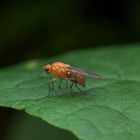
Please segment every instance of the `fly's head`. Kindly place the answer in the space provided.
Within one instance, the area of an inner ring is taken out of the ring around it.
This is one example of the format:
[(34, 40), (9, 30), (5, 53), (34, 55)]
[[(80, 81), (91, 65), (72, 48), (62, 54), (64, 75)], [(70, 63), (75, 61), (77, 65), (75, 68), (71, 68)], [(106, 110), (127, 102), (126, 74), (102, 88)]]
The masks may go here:
[(48, 65), (43, 66), (43, 71), (48, 74), (50, 74), (52, 71), (52, 66), (50, 64), (46, 64)]

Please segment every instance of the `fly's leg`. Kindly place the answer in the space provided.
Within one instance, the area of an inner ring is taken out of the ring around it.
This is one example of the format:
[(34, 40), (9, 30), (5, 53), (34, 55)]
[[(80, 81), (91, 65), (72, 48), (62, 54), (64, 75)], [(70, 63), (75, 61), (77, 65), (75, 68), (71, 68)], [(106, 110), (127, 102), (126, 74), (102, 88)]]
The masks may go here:
[(70, 86), (71, 91), (72, 90), (72, 86), (73, 87), (75, 82), (73, 80), (71, 85)]
[(52, 83), (48, 82), (48, 89), (49, 87), (48, 93), (48, 97), (51, 91), (51, 84)]
[(62, 80), (61, 78), (59, 84), (59, 90), (61, 88)]
[(66, 80), (66, 90), (68, 87), (68, 80)]
[[(60, 79), (59, 86), (60, 89), (62, 84), (63, 79)], [(66, 90), (68, 87), (68, 81), (69, 80), (65, 79), (66, 83)]]
[[(72, 90), (73, 86), (77, 86), (75, 87), (78, 88), (78, 90), (82, 91), (79, 89), (76, 82), (72, 80), (71, 79), (72, 83), (70, 86), (71, 91), (74, 91)], [(74, 97), (75, 96), (75, 92), (72, 92), (72, 96)]]
[(49, 96), (51, 91), (54, 89), (54, 82), (57, 78), (56, 77), (51, 79), (50, 79), (48, 83), (48, 89), (49, 87), (48, 96)]
[[(54, 81), (50, 82), (52, 83), (52, 90), (54, 90)], [(56, 80), (56, 79), (55, 78), (55, 80)]]
[(77, 83), (75, 83), (76, 88), (81, 92), (83, 91), (79, 88)]
[(72, 84), (70, 85), (70, 89), (73, 94), (73, 89), (72, 89), (75, 84), (75, 82), (71, 80)]

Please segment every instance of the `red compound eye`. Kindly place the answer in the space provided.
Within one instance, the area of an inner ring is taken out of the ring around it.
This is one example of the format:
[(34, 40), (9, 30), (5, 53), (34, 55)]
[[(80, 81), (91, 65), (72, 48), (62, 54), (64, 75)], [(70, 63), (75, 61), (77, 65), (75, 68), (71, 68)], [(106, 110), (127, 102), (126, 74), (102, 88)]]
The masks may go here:
[(43, 69), (46, 73), (50, 73), (51, 71), (51, 65), (47, 64), (49, 65), (45, 65), (43, 68)]

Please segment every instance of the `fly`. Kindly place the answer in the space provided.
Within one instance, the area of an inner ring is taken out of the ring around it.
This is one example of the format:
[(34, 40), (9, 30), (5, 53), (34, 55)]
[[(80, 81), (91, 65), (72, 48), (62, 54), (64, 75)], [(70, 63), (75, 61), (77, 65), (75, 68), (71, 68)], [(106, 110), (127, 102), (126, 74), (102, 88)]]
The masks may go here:
[(72, 88), (74, 84), (76, 86), (78, 90), (80, 90), (78, 86), (79, 85), (83, 87), (85, 87), (86, 86), (85, 77), (90, 77), (97, 80), (101, 79), (100, 75), (97, 74), (92, 72), (86, 71), (76, 67), (74, 67), (68, 64), (66, 64), (62, 62), (55, 62), (51, 64), (46, 64), (43, 68), (44, 72), (48, 74), (53, 74), (54, 76), (53, 78), (49, 80), (48, 84), (49, 88), (49, 94), (52, 89), (53, 91), (54, 86), (53, 82), (57, 79), (59, 78), (60, 80), (59, 87), (60, 89), (62, 80), (66, 80), (66, 88), (67, 86), (67, 81), (71, 81), (73, 83), (70, 86), (70, 88)]

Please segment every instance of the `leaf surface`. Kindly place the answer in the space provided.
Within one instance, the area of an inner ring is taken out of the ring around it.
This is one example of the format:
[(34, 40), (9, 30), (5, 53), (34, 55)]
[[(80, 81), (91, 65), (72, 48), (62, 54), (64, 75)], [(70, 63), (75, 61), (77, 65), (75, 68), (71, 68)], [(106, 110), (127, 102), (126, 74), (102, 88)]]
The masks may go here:
[[(39, 117), (53, 125), (70, 131), (80, 139), (85, 140), (133, 140), (140, 140), (140, 68), (140, 61), (139, 57), (140, 51), (139, 45), (126, 45), (126, 47), (112, 47), (96, 49), (88, 49), (71, 52), (51, 59), (35, 60), (23, 63), (13, 67), (0, 70), (0, 106), (9, 107), (20, 110), (25, 110), (29, 114)], [(49, 75), (44, 74), (42, 71), (42, 66), (47, 63), (51, 63), (57, 61), (61, 61), (83, 69), (95, 72), (103, 77), (101, 80), (96, 80), (88, 78), (86, 80), (86, 88), (80, 93), (75, 87), (72, 91), (65, 88), (65, 82), (64, 80), (61, 89), (57, 88), (60, 80), (55, 81), (55, 88), (49, 97), (47, 96), (48, 92), (48, 88), (47, 83), (49, 79)]]

